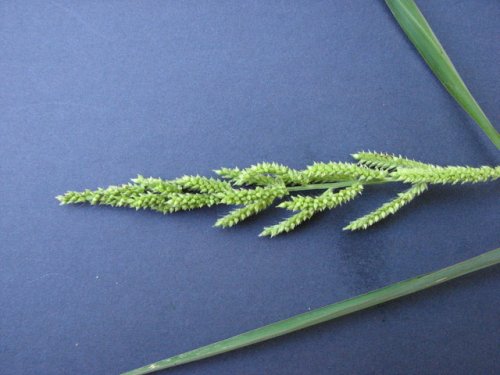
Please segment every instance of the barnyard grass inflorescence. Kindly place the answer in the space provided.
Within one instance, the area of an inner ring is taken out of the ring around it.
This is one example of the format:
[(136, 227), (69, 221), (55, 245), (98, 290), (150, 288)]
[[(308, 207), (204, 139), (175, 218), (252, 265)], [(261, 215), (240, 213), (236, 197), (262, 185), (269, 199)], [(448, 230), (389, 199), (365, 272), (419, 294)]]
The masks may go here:
[[(277, 163), (261, 163), (245, 168), (222, 168), (215, 171), (219, 178), (199, 176), (185, 176), (171, 180), (139, 176), (122, 185), (77, 192), (71, 191), (57, 197), (61, 204), (78, 204), (105, 205), (154, 210), (165, 214), (218, 205), (238, 206), (216, 221), (215, 227), (231, 227), (279, 202), (276, 207), (297, 212), (275, 225), (264, 228), (260, 235), (273, 237), (291, 231), (319, 212), (332, 209), (357, 197), (369, 185), (395, 182), (411, 184), (410, 188), (398, 194), (396, 198), (345, 226), (344, 230), (356, 230), (365, 229), (395, 213), (424, 192), (433, 184), (451, 184), (478, 183), (496, 180), (500, 177), (500, 167), (437, 166), (409, 159), (402, 156), (373, 152), (360, 152), (353, 155), (356, 163), (341, 163), (337, 162), (315, 163), (300, 171)], [(300, 195), (301, 192), (320, 192), (315, 195)]]

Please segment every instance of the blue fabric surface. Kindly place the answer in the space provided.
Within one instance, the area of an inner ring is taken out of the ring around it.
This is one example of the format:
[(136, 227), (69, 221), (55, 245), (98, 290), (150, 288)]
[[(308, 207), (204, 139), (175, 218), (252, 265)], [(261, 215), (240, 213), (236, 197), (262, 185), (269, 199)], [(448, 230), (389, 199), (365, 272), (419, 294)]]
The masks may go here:
[[(214, 229), (212, 225), (228, 208), (222, 207), (166, 216), (151, 212), (101, 207), (60, 207), (53, 197), (66, 191), (123, 183), (139, 174), (169, 178), (190, 174), (210, 174), (213, 169), (273, 160), (299, 168), (316, 161), (348, 161), (351, 153), (365, 149), (398, 153), (430, 163), (443, 164), (494, 165), (500, 162), (498, 151), (438, 83), (381, 1), (211, 1), (85, 2), (56, 0), (52, 1), (2, 1), (0, 11), (0, 375), (37, 374), (116, 374), (266, 324), (469, 258), (499, 246), (499, 183), (434, 188), (393, 217), (365, 232), (345, 233), (341, 227), (393, 196), (402, 186), (369, 187), (360, 199), (317, 218), (288, 235), (272, 239), (257, 238), (259, 231), (287, 214), (274, 208), (230, 230)], [(172, 370), (171, 374), (500, 374), (499, 270), (498, 266), (383, 306), (246, 349)], [(421, 1), (417, 2), (468, 85), (493, 123), (500, 125), (498, 49), (500, 4), (497, 0), (457, 1)]]

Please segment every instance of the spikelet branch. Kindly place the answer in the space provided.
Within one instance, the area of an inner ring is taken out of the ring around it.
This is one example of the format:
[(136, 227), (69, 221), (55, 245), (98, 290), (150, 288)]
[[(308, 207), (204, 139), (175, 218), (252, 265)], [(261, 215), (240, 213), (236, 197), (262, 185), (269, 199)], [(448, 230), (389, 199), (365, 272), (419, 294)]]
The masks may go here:
[(156, 193), (163, 193), (167, 194), (172, 193), (178, 193), (182, 192), (182, 188), (178, 185), (171, 181), (164, 180), (159, 178), (154, 178), (152, 177), (146, 178), (140, 175), (139, 176), (131, 180), (135, 185), (140, 186), (144, 188), (149, 191)]
[(234, 180), (237, 185), (267, 185), (273, 182), (277, 178), (287, 185), (298, 185), (307, 183), (307, 177), (299, 171), (277, 163), (259, 163), (243, 170)]
[(384, 170), (379, 170), (350, 163), (341, 163), (332, 162), (328, 163), (315, 163), (311, 166), (307, 167), (305, 174), (309, 182), (319, 183), (320, 182), (330, 182), (342, 180), (355, 180), (368, 182), (371, 181), (378, 181), (386, 179), (388, 172)]
[(296, 228), (300, 224), (308, 220), (315, 214), (315, 210), (302, 210), (296, 214), (277, 224), (272, 226), (266, 227), (264, 229), (259, 235), (261, 237), (267, 236), (274, 237), (280, 234), (289, 232)]
[(296, 197), (291, 201), (281, 203), (278, 207), (300, 212), (275, 225), (266, 228), (261, 232), (260, 236), (268, 236), (273, 237), (279, 234), (288, 232), (294, 229), (299, 225), (309, 219), (315, 214), (327, 209), (331, 209), (348, 201), (360, 194), (363, 189), (362, 185), (357, 183), (336, 193), (329, 189), (317, 197)]
[(361, 229), (365, 229), (374, 224), (384, 219), (388, 216), (395, 213), (405, 205), (424, 192), (428, 187), (428, 185), (424, 183), (419, 183), (414, 185), (409, 189), (401, 193), (393, 200), (384, 204), (374, 211), (364, 216), (353, 221), (343, 229), (352, 231)]
[(246, 205), (251, 203), (257, 201), (279, 198), (288, 195), (288, 191), (284, 185), (272, 185), (270, 186), (262, 187), (258, 186), (253, 189), (234, 189), (230, 191), (225, 192), (221, 197), (221, 203), (233, 205)]
[(216, 227), (221, 227), (225, 228), (227, 227), (231, 227), (253, 215), (254, 215), (264, 210), (272, 204), (273, 199), (263, 199), (249, 204), (241, 208), (236, 209), (231, 211), (226, 215), (218, 219), (215, 224)]
[(491, 181), (498, 179), (500, 176), (500, 167), (494, 167), (484, 166), (476, 168), (457, 166), (452, 166), (448, 167), (419, 168), (405, 169), (400, 169), (391, 173), (390, 177), (395, 180), (407, 183), (451, 184), (477, 183)]
[(426, 168), (430, 166), (430, 165), (420, 162), (406, 158), (400, 155), (373, 152), (367, 151), (369, 152), (359, 152), (352, 155), (354, 159), (356, 159), (360, 165), (363, 165), (370, 168), (388, 169), (407, 168)]
[(65, 204), (88, 203), (92, 205), (108, 205), (117, 207), (128, 206), (146, 192), (144, 187), (129, 184), (125, 184), (120, 186), (111, 186), (106, 189), (100, 188), (94, 191), (89, 190), (87, 189), (81, 192), (70, 191), (63, 195), (56, 197), (60, 202), (61, 204)]
[(166, 204), (169, 208), (170, 213), (195, 209), (205, 207), (210, 207), (220, 202), (220, 198), (214, 195), (209, 194), (197, 193), (174, 193), (168, 197)]
[(180, 178), (173, 181), (173, 183), (187, 190), (210, 194), (224, 192), (232, 190), (232, 187), (230, 183), (226, 181), (216, 180), (218, 179), (204, 177), (196, 175), (197, 176), (184, 176)]
[(216, 174), (223, 178), (232, 182), (235, 182), (238, 177), (242, 171), (238, 168), (237, 167), (235, 168), (221, 168), (213, 171), (216, 173)]

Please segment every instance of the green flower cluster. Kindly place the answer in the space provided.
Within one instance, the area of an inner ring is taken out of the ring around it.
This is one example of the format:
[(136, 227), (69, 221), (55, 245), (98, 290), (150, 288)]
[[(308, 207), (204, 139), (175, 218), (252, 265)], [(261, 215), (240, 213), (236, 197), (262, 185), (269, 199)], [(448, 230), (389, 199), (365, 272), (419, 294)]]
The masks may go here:
[[(137, 185), (126, 184), (119, 186), (111, 186), (106, 189), (100, 188), (94, 191), (92, 191), (87, 189), (82, 192), (68, 192), (64, 195), (56, 197), (63, 204), (89, 203), (93, 205), (108, 205), (118, 207), (123, 207), (125, 206), (134, 207), (139, 205), (137, 201), (139, 197), (143, 196), (145, 193), (144, 187)], [(142, 205), (145, 202), (141, 202)]]
[(333, 193), (332, 189), (329, 189), (317, 197), (303, 196), (297, 196), (292, 198), (292, 200), (284, 202), (278, 205), (279, 207), (294, 211), (301, 211), (273, 226), (267, 227), (261, 232), (260, 236), (268, 236), (273, 237), (279, 234), (289, 232), (294, 229), (300, 224), (309, 219), (315, 214), (322, 211), (336, 207), (356, 197), (363, 189), (363, 185), (356, 183), (351, 186), (341, 190), (337, 193)]
[(278, 207), (293, 211), (311, 210), (315, 212), (323, 211), (327, 209), (332, 209), (352, 199), (362, 192), (363, 185), (359, 183), (356, 183), (346, 188), (341, 190), (336, 193), (333, 192), (333, 189), (328, 189), (322, 194), (316, 197), (298, 195), (291, 198), (291, 200), (283, 202), (276, 207)]
[(383, 181), (388, 176), (388, 172), (384, 170), (369, 167), (350, 163), (341, 163), (331, 162), (329, 163), (315, 163), (307, 168), (305, 172), (309, 182), (324, 182), (344, 180), (375, 181)]
[[(140, 209), (151, 209), (165, 214), (174, 212), (221, 205), (239, 206), (217, 220), (214, 226), (221, 227), (230, 227), (268, 208), (275, 201), (291, 195), (290, 199), (282, 201), (276, 207), (298, 212), (275, 225), (264, 228), (261, 236), (273, 236), (291, 231), (317, 213), (326, 210), (332, 209), (358, 196), (367, 185), (400, 182), (412, 184), (410, 188), (372, 212), (351, 222), (343, 229), (350, 230), (365, 229), (394, 213), (425, 191), (430, 184), (442, 184), (475, 183), (495, 180), (500, 177), (500, 167), (491, 167), (485, 166), (477, 168), (452, 166), (442, 167), (411, 160), (400, 156), (371, 152), (360, 152), (353, 155), (358, 163), (315, 163), (300, 171), (277, 163), (260, 163), (244, 169), (234, 168), (224, 168), (214, 171), (219, 175), (219, 179), (200, 176), (185, 176), (172, 180), (139, 176), (127, 184), (78, 192), (71, 191), (57, 197), (61, 204), (74, 204), (83, 203)], [(292, 195), (297, 192), (319, 190), (323, 192), (316, 196)]]
[(187, 190), (198, 191), (202, 193), (212, 194), (215, 193), (230, 191), (232, 188), (231, 184), (228, 182), (215, 179), (198, 176), (185, 176), (173, 181), (173, 184)]
[(484, 182), (497, 179), (500, 177), (500, 167), (491, 167), (485, 166), (477, 168), (455, 166), (443, 167), (432, 166), (432, 167), (423, 168), (421, 167), (417, 168), (399, 169), (391, 173), (391, 177), (396, 180), (408, 183), (421, 183), (440, 184), (475, 183)]
[(420, 162), (406, 158), (400, 155), (397, 156), (393, 154), (380, 153), (372, 152), (359, 152), (352, 155), (354, 159), (356, 159), (360, 165), (363, 165), (369, 167), (383, 169), (393, 169), (402, 167), (410, 168), (427, 167), (431, 165)]
[(218, 219), (215, 224), (216, 227), (221, 227), (225, 228), (227, 227), (231, 227), (249, 217), (262, 211), (271, 205), (274, 199), (270, 198), (268, 199), (264, 199), (249, 203), (245, 206), (241, 208), (230, 211), (228, 214)]
[(308, 182), (307, 177), (301, 172), (277, 163), (270, 163), (264, 162), (252, 166), (241, 171), (237, 168), (231, 171), (232, 173), (239, 172), (230, 179), (237, 185), (267, 185), (278, 178), (284, 183), (288, 185), (300, 185)]
[(343, 229), (352, 231), (366, 228), (382, 220), (391, 214), (393, 214), (416, 197), (423, 193), (428, 187), (428, 185), (424, 183), (419, 183), (414, 185), (409, 189), (398, 194), (397, 198), (384, 204), (374, 211), (364, 216), (353, 221)]
[(145, 190), (156, 193), (163, 193), (167, 194), (174, 193), (178, 193), (182, 192), (182, 188), (178, 185), (170, 181), (168, 181), (158, 178), (145, 178), (140, 175), (138, 177), (131, 180), (134, 184), (143, 187)]

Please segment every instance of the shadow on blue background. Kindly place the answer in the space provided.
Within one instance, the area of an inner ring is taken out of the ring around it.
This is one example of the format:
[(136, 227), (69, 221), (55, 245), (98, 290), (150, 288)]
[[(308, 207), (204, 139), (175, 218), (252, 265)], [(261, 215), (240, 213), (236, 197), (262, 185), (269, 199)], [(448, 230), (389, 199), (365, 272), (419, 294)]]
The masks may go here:
[[(262, 228), (286, 215), (275, 208), (231, 230), (211, 228), (226, 207), (167, 216), (149, 212), (99, 207), (59, 207), (53, 197), (64, 192), (121, 183), (139, 174), (172, 178), (185, 174), (210, 174), (213, 169), (273, 160), (299, 168), (316, 161), (349, 160), (350, 154), (363, 149), (399, 153), (434, 164), (498, 165), (498, 152), (434, 78), (381, 1), (319, 1), (311, 2), (259, 1), (81, 2), (56, 0), (43, 2), (4, 1), (0, 5), (0, 212), (0, 374), (114, 374), (397, 281), (449, 265), (499, 246), (498, 183), (473, 186), (435, 187), (392, 218), (363, 233), (344, 233), (341, 227), (394, 195), (398, 187), (368, 188), (362, 198), (315, 219), (292, 234), (270, 240), (256, 237)], [(490, 374), (500, 373), (498, 354), (500, 326), (497, 267), (387, 305), (264, 344), (170, 371), (176, 374)], [(476, 2), (422, 1), (418, 2), (464, 79), (494, 124), (500, 124), (498, 46), (500, 7), (497, 0)]]

